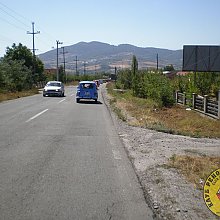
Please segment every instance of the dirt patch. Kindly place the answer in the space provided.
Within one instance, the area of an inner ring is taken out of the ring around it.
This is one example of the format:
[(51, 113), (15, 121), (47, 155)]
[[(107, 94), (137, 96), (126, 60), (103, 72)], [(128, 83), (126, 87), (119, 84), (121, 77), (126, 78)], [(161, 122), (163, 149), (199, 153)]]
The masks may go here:
[[(152, 209), (156, 215), (158, 219), (188, 219), (196, 220), (199, 219), (206, 219), (211, 220), (219, 218), (210, 212), (203, 201), (203, 191), (198, 188), (197, 184), (190, 183), (184, 175), (179, 170), (168, 165), (171, 159), (174, 155), (187, 156), (194, 156), (199, 157), (203, 156), (212, 157), (220, 157), (220, 139), (199, 138), (193, 138), (185, 136), (175, 135), (159, 132), (153, 130), (132, 126), (125, 122), (119, 120), (115, 114), (111, 112), (113, 118), (120, 137), (124, 144), (125, 148), (137, 174), (139, 180), (143, 188), (146, 200), (148, 204)], [(104, 87), (101, 90), (101, 91), (106, 104), (110, 110), (110, 108), (108, 95)], [(203, 184), (203, 180), (199, 180), (199, 184)]]

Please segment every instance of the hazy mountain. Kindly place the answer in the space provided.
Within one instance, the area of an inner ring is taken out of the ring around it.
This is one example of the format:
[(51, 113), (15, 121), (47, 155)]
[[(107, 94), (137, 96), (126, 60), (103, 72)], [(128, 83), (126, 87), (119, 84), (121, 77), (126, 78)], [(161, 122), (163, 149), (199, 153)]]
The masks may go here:
[[(158, 53), (159, 61), (159, 67), (163, 67), (169, 64), (173, 64), (176, 69), (181, 69), (182, 63), (182, 50), (172, 50), (156, 48), (148, 47), (144, 48), (131, 45), (127, 44), (123, 44), (116, 46), (104, 43), (94, 41), (88, 43), (84, 42), (80, 42), (76, 44), (70, 46), (66, 46), (64, 50), (65, 52), (66, 69), (72, 70), (74, 72), (76, 68), (76, 55), (77, 57), (77, 70), (81, 72), (85, 69), (87, 72), (102, 71), (113, 71), (115, 67), (120, 68), (130, 68), (132, 58), (132, 54), (136, 56), (139, 64), (139, 69), (145, 69), (151, 67), (156, 67), (156, 58)], [(44, 63), (46, 68), (56, 68), (57, 50), (55, 49), (39, 55), (39, 57)], [(63, 50), (59, 47), (59, 65), (63, 64)]]

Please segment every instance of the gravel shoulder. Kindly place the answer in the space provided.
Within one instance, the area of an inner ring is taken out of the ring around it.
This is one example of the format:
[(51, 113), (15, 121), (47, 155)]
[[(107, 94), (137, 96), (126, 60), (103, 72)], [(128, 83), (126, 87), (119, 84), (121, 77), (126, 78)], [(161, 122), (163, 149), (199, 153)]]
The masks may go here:
[(187, 219), (198, 220), (206, 219), (211, 220), (219, 218), (209, 211), (204, 202), (203, 197), (203, 192), (196, 189), (194, 185), (190, 183), (175, 169), (169, 169), (164, 166), (172, 155), (183, 155), (188, 154), (197, 155), (220, 156), (220, 139), (195, 138), (158, 132), (156, 131), (143, 128), (131, 126), (117, 118), (117, 116), (111, 110), (109, 103), (109, 97), (104, 86), (102, 86), (100, 90), (104, 100), (112, 116), (116, 128), (134, 168), (141, 185), (144, 191), (146, 201), (153, 211), (155, 213), (156, 219), (166, 219), (177, 220)]

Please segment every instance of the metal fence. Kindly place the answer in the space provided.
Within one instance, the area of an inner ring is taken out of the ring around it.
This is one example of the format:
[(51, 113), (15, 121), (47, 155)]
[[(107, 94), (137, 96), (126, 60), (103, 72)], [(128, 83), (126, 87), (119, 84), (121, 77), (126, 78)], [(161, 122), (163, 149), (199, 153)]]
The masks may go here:
[(35, 88), (39, 88), (38, 89), (42, 88), (46, 85), (46, 81), (41, 81), (39, 82), (38, 82), (32, 86)]
[[(175, 97), (176, 95), (176, 103), (188, 106), (195, 110), (199, 112), (207, 115), (214, 118), (220, 119), (220, 100), (216, 100), (212, 99), (206, 95), (204, 97), (196, 94), (194, 92), (193, 94), (181, 93), (178, 91), (177, 90)], [(219, 98), (220, 96), (220, 90), (218, 96)]]

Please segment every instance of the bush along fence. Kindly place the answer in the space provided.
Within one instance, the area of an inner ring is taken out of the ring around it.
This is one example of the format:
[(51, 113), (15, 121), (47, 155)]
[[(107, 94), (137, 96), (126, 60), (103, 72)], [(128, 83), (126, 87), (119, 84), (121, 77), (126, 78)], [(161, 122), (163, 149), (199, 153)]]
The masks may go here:
[(220, 90), (218, 93), (218, 100), (214, 100), (209, 97), (206, 94), (204, 97), (196, 94), (195, 93), (191, 94), (181, 93), (178, 91), (177, 91), (175, 96), (176, 100), (176, 103), (183, 105), (185, 105), (191, 107), (192, 109), (209, 116), (218, 119), (220, 119)]

